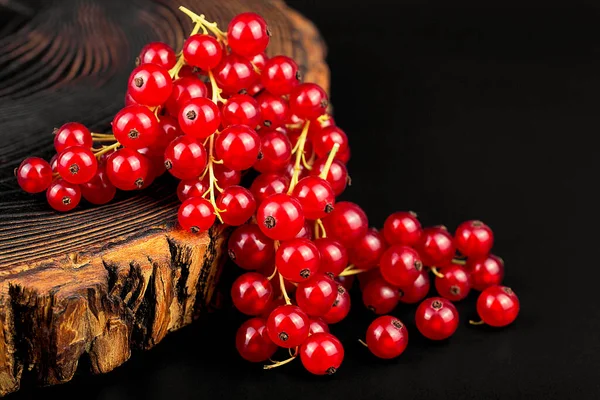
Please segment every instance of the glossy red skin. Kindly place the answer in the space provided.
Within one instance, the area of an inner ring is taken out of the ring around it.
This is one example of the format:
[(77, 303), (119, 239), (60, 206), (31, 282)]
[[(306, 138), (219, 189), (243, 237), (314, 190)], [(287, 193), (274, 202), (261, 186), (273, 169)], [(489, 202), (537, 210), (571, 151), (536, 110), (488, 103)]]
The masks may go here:
[(41, 158), (35, 157), (29, 157), (22, 161), (22, 162), (16, 171), (16, 175), (19, 186), (27, 193), (38, 193), (42, 192), (48, 188), (52, 181), (52, 168), (50, 164)]
[(269, 129), (274, 129), (284, 125), (289, 116), (290, 111), (288, 103), (285, 99), (265, 91), (258, 95), (256, 99), (259, 104), (263, 126)]
[(162, 115), (158, 124), (158, 132), (157, 139), (151, 148), (153, 152), (159, 153), (157, 152), (163, 153), (165, 148), (170, 142), (183, 134), (176, 119), (168, 115)]
[(315, 375), (332, 375), (338, 370), (344, 358), (344, 349), (340, 341), (334, 336), (329, 333), (316, 333), (308, 338), (302, 345), (299, 352), (301, 361), (306, 370)]
[(280, 96), (289, 94), (300, 82), (300, 77), (298, 65), (296, 64), (294, 60), (286, 56), (280, 55), (271, 58), (266, 64), (261, 74), (261, 81), (266, 90), (275, 95)]
[(504, 262), (501, 258), (494, 255), (489, 255), (488, 257), (472, 261), (468, 260), (466, 266), (471, 275), (471, 285), (474, 290), (482, 291), (491, 286), (498, 285), (502, 283), (504, 276)]
[(380, 262), (380, 271), (384, 279), (394, 286), (401, 287), (409, 285), (417, 279), (423, 269), (423, 264), (417, 252), (408, 246), (395, 245), (386, 250), (382, 256)]
[(222, 108), (222, 124), (225, 128), (231, 125), (246, 125), (254, 129), (256, 129), (262, 122), (262, 118), (259, 104), (252, 96), (245, 94), (238, 94), (230, 97), (227, 102)]
[(250, 58), (251, 63), (261, 71), (265, 68), (266, 64), (269, 59), (265, 52), (262, 52), (255, 55)]
[(237, 226), (241, 225), (250, 219), (255, 213), (257, 205), (252, 193), (247, 188), (235, 185), (227, 188), (219, 195), (216, 201), (217, 208), (223, 211), (219, 212), (224, 223), (233, 226)]
[(477, 301), (477, 311), (481, 319), (487, 324), (494, 327), (503, 327), (512, 323), (518, 316), (520, 309), (520, 303), (518, 298), (514, 292), (509, 288), (504, 286), (491, 286), (484, 290), (480, 295)]
[(182, 51), (185, 60), (187, 64), (194, 66), (206, 71), (215, 67), (220, 63), (223, 51), (222, 47), (219, 43), (213, 36), (202, 34), (196, 34), (189, 37), (184, 43)]
[(309, 336), (317, 333), (321, 333), (323, 332), (328, 333), (330, 332), (329, 327), (322, 319), (318, 318), (310, 318), (309, 332)]
[(470, 274), (463, 266), (455, 264), (451, 264), (448, 266), (443, 267), (440, 272), (445, 278), (436, 277), (434, 282), (437, 291), (440, 296), (452, 301), (459, 301), (467, 297), (471, 289)]
[(234, 306), (242, 313), (253, 316), (261, 315), (270, 303), (273, 297), (273, 288), (270, 281), (263, 275), (253, 272), (248, 272), (237, 278), (232, 285), (231, 291), (231, 295)]
[(431, 340), (443, 340), (448, 338), (453, 335), (457, 328), (459, 323), (459, 314), (455, 307), (449, 300), (439, 297), (425, 299), (417, 308), (415, 317), (416, 325), (421, 334)]
[(207, 162), (207, 154), (205, 149), (201, 142), (188, 135), (182, 135), (171, 142), (167, 147), (164, 154), (165, 166), (170, 173), (177, 178), (182, 179), (191, 179), (199, 177), (205, 169)]
[(292, 146), (286, 135), (276, 130), (260, 134), (261, 149), (259, 158), (252, 167), (261, 173), (281, 171), (290, 161), (292, 154)]
[(286, 194), (275, 194), (264, 200), (259, 206), (257, 212), (257, 216), (258, 226), (265, 235), (275, 240), (289, 240), (294, 238), (304, 226), (305, 221), (301, 205), (296, 199)]
[[(135, 68), (132, 72), (129, 78), (128, 91), (132, 98), (139, 104), (152, 107), (164, 104), (170, 96), (173, 88), (173, 83), (167, 69), (155, 64), (144, 64)], [(138, 84), (137, 80), (141, 80)]]
[(46, 197), (50, 206), (57, 211), (64, 212), (72, 210), (79, 204), (81, 197), (81, 191), (78, 185), (70, 183), (62, 179), (56, 179), (51, 183), (46, 192)]
[(368, 327), (366, 335), (366, 342), (369, 349), (375, 356), (384, 359), (391, 359), (397, 357), (403, 353), (407, 346), (408, 342), (408, 331), (403, 323), (394, 317), (385, 315), (375, 319)]
[(370, 228), (361, 238), (348, 248), (349, 262), (359, 269), (370, 269), (376, 267), (379, 263), (380, 259), (387, 247), (382, 234), (374, 228)]
[(215, 67), (213, 71), (215, 79), (219, 87), (223, 90), (224, 94), (236, 94), (243, 90), (247, 90), (260, 78), (254, 70), (252, 65), (249, 60), (236, 54), (231, 53), (231, 54), (223, 56), (221, 61), (217, 67)]
[(494, 240), (494, 236), (492, 230), (486, 225), (480, 221), (467, 221), (458, 226), (454, 238), (454, 240), (457, 250), (464, 255), (470, 258), (481, 258), (488, 255), (493, 246)]
[(407, 304), (414, 304), (419, 302), (426, 298), (429, 292), (430, 288), (430, 280), (428, 271), (423, 270), (419, 276), (414, 282), (409, 285), (403, 286), (399, 288), (400, 294), (400, 302)]
[(320, 120), (316, 118), (311, 120), (309, 127), (308, 138), (312, 138), (323, 129), (333, 126), (336, 126), (334, 118), (327, 114), (327, 119), (323, 118)]
[(247, 57), (252, 57), (260, 53), (264, 52), (268, 45), (269, 41), (269, 34), (266, 22), (259, 14), (249, 12), (239, 14), (232, 19), (228, 27), (227, 35), (228, 43), (234, 53)]
[(165, 105), (168, 112), (174, 117), (178, 118), (181, 108), (191, 100), (197, 98), (207, 98), (208, 90), (205, 84), (201, 80), (196, 77), (182, 77), (173, 81), (173, 89), (171, 94)]
[(296, 236), (296, 238), (302, 238), (306, 239), (311, 240), (313, 239), (314, 233), (313, 224), (309, 221), (305, 220), (305, 223), (303, 227), (300, 231)]
[(218, 106), (210, 100), (202, 97), (198, 97), (190, 100), (186, 103), (182, 105), (178, 115), (178, 121), (180, 126), (184, 133), (198, 139), (203, 139), (208, 137), (214, 133), (219, 127), (221, 122), (221, 115)]
[(246, 360), (252, 362), (264, 362), (271, 358), (277, 349), (277, 347), (271, 340), (268, 335), (266, 327), (266, 321), (261, 318), (251, 318), (241, 325), (236, 334), (236, 347), (240, 355)]
[(169, 70), (175, 66), (177, 59), (175, 52), (170, 46), (162, 42), (152, 42), (145, 45), (139, 56), (139, 65), (148, 64), (155, 64), (167, 70)]
[(244, 170), (250, 168), (257, 161), (260, 150), (260, 139), (257, 133), (249, 127), (244, 125), (233, 125), (223, 130), (216, 138), (215, 145), (216, 156), (221, 160), (225, 166), (234, 170)]
[(265, 90), (264, 89), (264, 88), (260, 82), (254, 82), (247, 90), (247, 94), (254, 97), (258, 95)]
[(397, 288), (391, 285), (382, 278), (374, 278), (367, 284), (362, 292), (362, 297), (364, 305), (373, 312), (378, 315), (386, 314), (395, 309), (399, 301), (399, 293)]
[(209, 186), (207, 180), (200, 180), (196, 178), (181, 180), (178, 185), (177, 190), (177, 195), (180, 201), (182, 202), (189, 198), (194, 197), (200, 197), (208, 190)]
[(192, 233), (198, 233), (206, 231), (214, 224), (215, 218), (214, 209), (211, 203), (206, 199), (199, 197), (195, 197), (185, 200), (180, 207), (178, 213), (178, 222), (183, 229)]
[(154, 146), (159, 140), (161, 133), (159, 129), (159, 124), (155, 116), (147, 107), (139, 105), (130, 105), (119, 111), (113, 120), (112, 125), (113, 133), (117, 141), (127, 148), (138, 149)]
[(318, 272), (331, 274), (335, 276), (339, 275), (348, 265), (348, 254), (346, 248), (339, 242), (331, 238), (322, 238), (314, 240), (313, 242), (318, 249), (321, 257), (321, 263)]
[(276, 173), (265, 173), (257, 176), (252, 183), (250, 189), (254, 196), (258, 204), (262, 203), (266, 198), (274, 194), (281, 193), (285, 193), (288, 189), (290, 181), (287, 177)]
[(226, 167), (221, 164), (214, 164), (213, 167), (213, 171), (215, 178), (218, 182), (219, 186), (223, 189), (233, 185), (238, 185), (241, 181), (241, 175), (240, 171), (232, 170)]
[(337, 297), (337, 284), (334, 280), (323, 274), (316, 274), (310, 279), (299, 283), (295, 293), (296, 302), (302, 310), (312, 317), (321, 317), (329, 311)]
[(231, 259), (240, 267), (247, 270), (257, 270), (268, 266), (273, 265), (275, 253), (274, 246), (274, 242), (261, 232), (257, 225), (252, 224), (243, 225), (234, 230), (230, 236), (228, 243), (228, 253)]
[(105, 166), (100, 164), (95, 175), (87, 182), (80, 185), (81, 195), (89, 202), (96, 205), (102, 205), (111, 201), (116, 194), (116, 188), (110, 181), (107, 176)]
[(70, 146), (80, 146), (86, 148), (91, 148), (93, 145), (93, 140), (90, 131), (82, 124), (75, 122), (70, 122), (61, 126), (56, 132), (54, 138), (54, 146), (58, 154)]
[(289, 102), (292, 113), (303, 119), (313, 119), (325, 114), (328, 104), (328, 97), (326, 93), (319, 85), (312, 83), (304, 83), (295, 87), (290, 94)]
[[(331, 165), (328, 173), (326, 179), (331, 185), (333, 189), (336, 196), (338, 196), (344, 192), (348, 183), (348, 172), (346, 166), (339, 159), (335, 159)], [(310, 170), (310, 175), (320, 175), (323, 170), (327, 160), (326, 158), (318, 158), (315, 162), (311, 171)]]
[(329, 214), (334, 211), (335, 194), (331, 186), (326, 180), (313, 176), (308, 176), (301, 179), (296, 185), (293, 191), (293, 195), (298, 199), (302, 206), (306, 219), (313, 220), (324, 218)]
[(383, 232), (386, 242), (392, 245), (398, 244), (413, 247), (418, 245), (423, 230), (416, 214), (410, 211), (408, 212), (397, 212), (389, 215), (384, 224)]
[(451, 262), (451, 261), (455, 255), (455, 249), (452, 236), (444, 229), (440, 227), (431, 227), (423, 230), (417, 249), (425, 266), (444, 266)]
[(146, 157), (134, 150), (127, 148), (123, 148), (111, 154), (106, 161), (106, 169), (107, 177), (114, 186), (122, 190), (137, 190), (143, 188), (146, 182), (153, 177), (150, 176), (151, 162)]
[(339, 322), (345, 318), (348, 314), (350, 310), (351, 304), (350, 297), (348, 291), (342, 286), (338, 284), (338, 293), (334, 304), (331, 308), (322, 318), (327, 324), (334, 324)]
[(144, 182), (144, 188), (148, 187), (152, 183), (154, 179), (162, 175), (166, 170), (164, 163), (164, 156), (162, 153), (162, 151), (149, 148), (137, 149), (140, 154), (144, 155), (150, 162), (150, 171), (149, 176), (151, 179)]
[(308, 280), (312, 276), (317, 273), (320, 265), (320, 256), (318, 248), (308, 239), (298, 239), (296, 238), (282, 242), (275, 254), (275, 263), (280, 274), (286, 279), (296, 283)]
[(277, 345), (284, 348), (293, 348), (302, 344), (308, 338), (310, 322), (308, 316), (299, 307), (291, 305), (284, 305), (278, 307), (272, 311), (267, 320), (267, 329), (270, 339)]
[(335, 158), (342, 160), (344, 155), (348, 150), (348, 139), (344, 131), (336, 126), (325, 128), (313, 136), (312, 141), (315, 151), (318, 157), (327, 157), (333, 148), (334, 144), (339, 144), (338, 152), (336, 154)]
[(89, 181), (95, 175), (98, 166), (96, 158), (90, 149), (78, 146), (71, 146), (64, 150), (58, 155), (57, 162), (57, 171), (63, 179), (74, 184), (81, 184)]
[(368, 228), (368, 220), (366, 214), (359, 206), (354, 203), (348, 202), (338, 202), (332, 212), (323, 221), (328, 237), (334, 238), (347, 247), (351, 246), (367, 232)]

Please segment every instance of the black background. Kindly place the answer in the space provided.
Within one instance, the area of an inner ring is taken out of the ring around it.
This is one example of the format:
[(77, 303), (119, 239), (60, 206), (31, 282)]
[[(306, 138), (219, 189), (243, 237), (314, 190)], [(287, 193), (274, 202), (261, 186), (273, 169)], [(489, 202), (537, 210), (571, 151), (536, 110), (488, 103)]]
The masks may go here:
[(485, 6), (456, 2), (394, 1), (314, 1), (289, 1), (317, 24), (328, 44), (336, 122), (349, 133), (353, 154), (349, 165), (353, 184), (343, 197), (358, 203), (367, 211), (371, 225), (379, 227), (390, 212), (411, 209), (417, 211), (425, 225), (444, 224), (452, 230), (463, 220), (477, 218), (492, 226), (496, 235), (495, 253), (506, 259), (506, 281), (520, 297), (522, 312), (515, 324), (502, 330), (468, 326), (467, 319), (474, 317), (475, 293), (459, 305), (462, 322), (454, 337), (436, 344), (421, 338), (413, 323), (414, 307), (399, 307), (394, 313), (407, 324), (410, 334), (409, 348), (399, 359), (384, 362), (374, 358), (357, 342), (372, 319), (354, 292), (351, 316), (331, 330), (343, 340), (347, 356), (336, 376), (312, 377), (296, 362), (270, 372), (242, 361), (235, 351), (233, 337), (242, 319), (233, 309), (213, 314), (170, 336), (150, 352), (135, 354), (127, 364), (104, 376), (77, 375), (71, 384), (36, 390), (26, 384), (12, 399), (52, 396), (93, 399), (274, 399), (341, 398), (361, 399), (408, 398), (431, 399), (546, 398), (597, 398), (600, 394), (600, 362), (598, 280), (598, 224), (594, 192), (600, 170), (594, 140), (600, 129), (600, 10), (567, 2), (544, 6), (487, 2)]

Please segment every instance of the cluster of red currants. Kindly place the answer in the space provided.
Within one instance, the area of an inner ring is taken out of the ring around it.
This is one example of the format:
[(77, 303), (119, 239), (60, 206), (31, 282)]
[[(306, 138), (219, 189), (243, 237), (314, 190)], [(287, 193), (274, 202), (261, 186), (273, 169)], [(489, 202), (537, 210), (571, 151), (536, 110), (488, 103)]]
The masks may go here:
[[(352, 202), (335, 202), (348, 183), (346, 164), (351, 155), (347, 137), (327, 112), (328, 98), (324, 90), (314, 83), (303, 83), (295, 60), (281, 55), (268, 58), (265, 53), (271, 35), (264, 20), (255, 13), (241, 13), (231, 21), (226, 32), (186, 8), (179, 7), (195, 24), (179, 55), (165, 43), (151, 43), (142, 50), (128, 83), (125, 107), (114, 117), (111, 133), (93, 133), (80, 123), (67, 123), (55, 131), (56, 156), (49, 163), (36, 157), (27, 158), (15, 172), (22, 189), (33, 194), (45, 190), (49, 204), (56, 210), (67, 211), (76, 207), (82, 196), (92, 204), (104, 204), (112, 200), (117, 190), (135, 190), (145, 188), (166, 171), (180, 180), (176, 193), (182, 202), (178, 214), (179, 226), (192, 233), (204, 232), (213, 226), (216, 220), (235, 227), (227, 245), (230, 258), (246, 271), (232, 284), (233, 304), (243, 313), (254, 317), (242, 325), (237, 332), (236, 344), (241, 356), (252, 362), (269, 361), (278, 347), (289, 349), (290, 358), (264, 366), (269, 369), (289, 362), (299, 356), (307, 370), (317, 375), (331, 374), (339, 368), (344, 356), (343, 346), (327, 327), (344, 319), (350, 310), (349, 288), (355, 275), (359, 274), (364, 303), (377, 314), (389, 314), (399, 302), (410, 303), (422, 301), (429, 291), (429, 269), (437, 275), (435, 285), (441, 297), (424, 300), (417, 310), (417, 327), (427, 338), (439, 340), (451, 336), (458, 326), (458, 314), (451, 302), (464, 298), (471, 288), (483, 291), (476, 307), (483, 321), (495, 327), (512, 323), (518, 312), (518, 300), (511, 290), (501, 286), (504, 267), (501, 259), (489, 254), (494, 239), (490, 228), (475, 220), (460, 225), (454, 238), (442, 227), (423, 229), (413, 213), (395, 213), (387, 219), (382, 234), (369, 226), (365, 212)], [(367, 346), (377, 357), (392, 358), (403, 352), (408, 340), (406, 327), (394, 317), (384, 316), (374, 321), (367, 331)], [(259, 173), (248, 189), (239, 185), (242, 172), (252, 168)], [(457, 249), (466, 259), (455, 258)]]

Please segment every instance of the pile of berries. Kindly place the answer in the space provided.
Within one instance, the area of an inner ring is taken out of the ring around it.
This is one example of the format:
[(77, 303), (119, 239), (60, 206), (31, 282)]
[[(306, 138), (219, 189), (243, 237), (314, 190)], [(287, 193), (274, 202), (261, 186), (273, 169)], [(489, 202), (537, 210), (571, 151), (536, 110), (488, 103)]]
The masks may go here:
[[(459, 316), (452, 302), (465, 298), (471, 289), (482, 291), (476, 306), (483, 323), (498, 327), (510, 324), (519, 313), (518, 297), (503, 285), (504, 261), (491, 254), (493, 232), (480, 221), (469, 221), (459, 226), (453, 237), (443, 226), (423, 229), (414, 212), (398, 212), (387, 218), (382, 233), (370, 227), (366, 214), (356, 203), (335, 201), (349, 182), (346, 166), (351, 154), (347, 136), (328, 113), (328, 94), (316, 84), (302, 82), (298, 66), (290, 57), (280, 55), (269, 58), (265, 53), (271, 35), (264, 20), (254, 12), (236, 15), (225, 33), (202, 16), (180, 6), (195, 26), (179, 54), (164, 43), (150, 43), (144, 48), (129, 79), (124, 108), (115, 115), (110, 133), (93, 133), (80, 123), (70, 122), (55, 130), (54, 143), (57, 153), (50, 162), (34, 157), (26, 159), (15, 172), (20, 186), (29, 193), (45, 192), (49, 205), (60, 212), (74, 209), (82, 198), (93, 204), (105, 204), (113, 199), (117, 190), (137, 190), (145, 188), (166, 171), (180, 180), (176, 193), (181, 201), (177, 219), (181, 228), (193, 233), (205, 232), (217, 222), (237, 227), (228, 240), (228, 256), (245, 271), (233, 284), (231, 294), (236, 309), (251, 317), (237, 331), (236, 346), (243, 359), (255, 362), (268, 362), (267, 369), (279, 366), (300, 357), (303, 366), (314, 375), (335, 373), (344, 359), (344, 348), (328, 327), (344, 319), (350, 311), (349, 288), (356, 274), (359, 278), (364, 305), (380, 316), (367, 328), (366, 347), (379, 358), (393, 358), (403, 353), (409, 337), (404, 323), (388, 315), (399, 303), (421, 303), (416, 312), (417, 329), (432, 341), (449, 338), (457, 329)], [(249, 188), (240, 186), (242, 172), (252, 169), (258, 173)], [(290, 358), (280, 362), (270, 360), (278, 347), (289, 349)], [(435, 286), (440, 297), (426, 299), (430, 286), (429, 270), (435, 275)]]

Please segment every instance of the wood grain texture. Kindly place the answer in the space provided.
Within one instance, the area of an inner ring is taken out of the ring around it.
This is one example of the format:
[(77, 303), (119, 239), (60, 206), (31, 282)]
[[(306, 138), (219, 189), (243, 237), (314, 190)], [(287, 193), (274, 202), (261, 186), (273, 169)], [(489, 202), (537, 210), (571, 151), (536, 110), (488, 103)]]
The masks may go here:
[(228, 230), (218, 226), (204, 235), (192, 235), (178, 230), (174, 224), (178, 203), (174, 192), (175, 182), (167, 177), (161, 178), (150, 188), (137, 194), (120, 193), (112, 203), (100, 207), (83, 204), (69, 214), (59, 214), (50, 210), (43, 195), (28, 196), (20, 191), (12, 172), (25, 156), (36, 155), (49, 159), (52, 155), (52, 129), (69, 121), (80, 121), (95, 131), (106, 131), (115, 113), (122, 107), (126, 82), (138, 52), (146, 42), (162, 40), (179, 49), (192, 24), (176, 7), (183, 5), (216, 21), (223, 27), (237, 13), (251, 10), (264, 15), (273, 34), (268, 54), (288, 54), (297, 60), (306, 79), (328, 88), (329, 76), (325, 62), (325, 47), (313, 25), (280, 1), (208, 0), (189, 0), (178, 2), (171, 0), (2, 0), (0, 6), (0, 396), (17, 390), (23, 377), (30, 374), (41, 385), (64, 383), (72, 378), (83, 356), (94, 373), (108, 372), (127, 360), (135, 348), (150, 349), (170, 332), (190, 323), (211, 301)]

